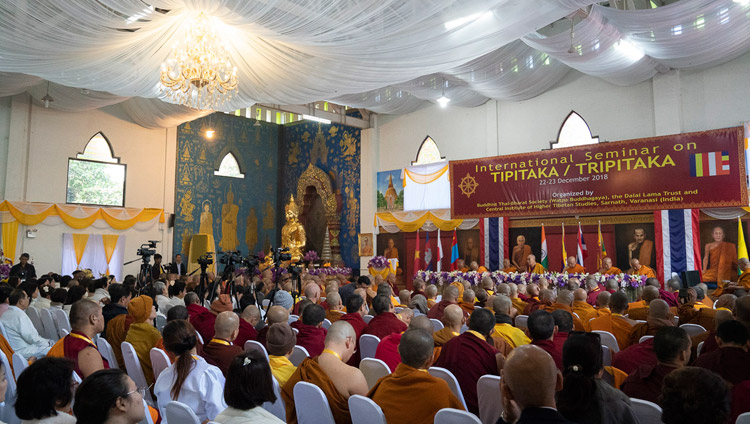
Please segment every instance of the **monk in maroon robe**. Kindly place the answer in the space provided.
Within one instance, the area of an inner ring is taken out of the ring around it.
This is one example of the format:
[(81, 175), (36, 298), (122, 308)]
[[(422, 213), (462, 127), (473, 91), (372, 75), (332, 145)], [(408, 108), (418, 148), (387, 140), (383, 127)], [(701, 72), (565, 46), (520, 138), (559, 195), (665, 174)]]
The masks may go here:
[(232, 301), (230, 295), (226, 294), (220, 294), (211, 304), (209, 313), (205, 313), (200, 316), (190, 317), (190, 322), (202, 337), (205, 342), (211, 340), (214, 335), (214, 328), (216, 317), (220, 312), (233, 311)]
[(354, 329), (356, 336), (356, 341), (355, 341), (357, 348), (355, 352), (348, 361), (347, 364), (351, 366), (358, 367), (361, 359), (358, 345), (359, 339), (367, 325), (363, 318), (366, 313), (365, 292), (357, 292), (357, 290), (363, 290), (358, 288), (353, 294), (347, 297), (346, 302), (346, 306), (348, 313), (342, 316), (339, 320), (349, 323)]
[(495, 326), (495, 317), (488, 309), (479, 309), (474, 312), (469, 323), (469, 330), (462, 334), (453, 338), (444, 345), (435, 366), (445, 368), (452, 372), (460, 385), (468, 410), (474, 414), (478, 414), (477, 382), (481, 376), (489, 374), (498, 376), (503, 359), (496, 349), (487, 341)]
[(209, 364), (217, 366), (225, 376), (234, 357), (242, 352), (243, 348), (233, 343), (236, 339), (239, 332), (239, 322), (241, 319), (233, 312), (226, 311), (221, 313), (216, 317), (214, 337), (207, 343), (203, 347), (203, 357)]
[(624, 350), (613, 355), (612, 366), (623, 371), (627, 374), (633, 373), (639, 367), (643, 365), (650, 366), (655, 366), (658, 360), (654, 351), (654, 338), (649, 338), (643, 342), (632, 345)]
[(527, 324), (529, 334), (532, 340), (531, 344), (538, 346), (548, 353), (553, 359), (558, 369), (562, 369), (562, 349), (557, 350), (554, 340), (555, 321), (551, 312), (543, 311), (536, 311), (529, 316)]
[(271, 325), (278, 323), (288, 323), (289, 313), (287, 309), (281, 306), (275, 305), (268, 309), (266, 316), (267, 325), (262, 329), (258, 332), (257, 341), (265, 346), (267, 339), (266, 340), (267, 333)]
[[(109, 363), (101, 354), (92, 339), (104, 329), (104, 321), (101, 308), (98, 303), (80, 300), (71, 306), (70, 317), (72, 329), (71, 333), (56, 343), (50, 350), (47, 356), (56, 357), (64, 357), (72, 360), (76, 374), (82, 379), (99, 370), (110, 368)], [(12, 372), (6, 369), (6, 373)]]
[(747, 345), (749, 337), (747, 328), (743, 324), (738, 321), (733, 320), (722, 323), (718, 328), (716, 332), (718, 340), (719, 349), (701, 356), (696, 359), (695, 366), (705, 368), (718, 374), (727, 381), (734, 385), (746, 380), (750, 380), (750, 353), (747, 352)]
[(307, 350), (310, 357), (315, 357), (319, 355), (323, 352), (327, 330), (321, 326), (325, 317), (325, 310), (322, 306), (315, 304), (311, 304), (304, 308), (301, 322), (302, 324), (297, 327), (299, 331), (297, 335), (297, 345), (304, 347)]
[(457, 304), (459, 293), (458, 288), (452, 285), (445, 288), (443, 295), (442, 300), (436, 304), (428, 311), (427, 316), (432, 319), (442, 319), (444, 313), (444, 309), (448, 306), (453, 304)]
[(372, 319), (364, 330), (362, 334), (370, 334), (382, 339), (391, 334), (396, 333), (401, 333), (407, 330), (407, 325), (397, 317), (395, 313), (393, 312), (394, 308), (389, 297), (383, 295), (379, 295), (374, 298), (372, 303), (373, 308), (377, 315)]

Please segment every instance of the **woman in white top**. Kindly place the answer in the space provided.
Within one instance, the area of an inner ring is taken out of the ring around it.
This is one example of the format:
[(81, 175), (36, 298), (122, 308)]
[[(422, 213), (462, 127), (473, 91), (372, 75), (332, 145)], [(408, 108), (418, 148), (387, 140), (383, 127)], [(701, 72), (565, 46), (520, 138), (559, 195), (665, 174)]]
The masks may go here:
[(195, 347), (197, 342), (194, 328), (189, 322), (182, 320), (176, 320), (168, 323), (163, 330), (163, 339), (166, 350), (172, 353), (177, 357), (176, 361), (161, 373), (156, 381), (154, 388), (154, 393), (157, 397), (159, 410), (163, 424), (167, 424), (166, 411), (167, 404), (174, 400), (185, 404), (190, 407), (202, 422), (215, 418), (226, 406), (222, 397), (225, 379), (220, 369), (215, 366), (209, 364), (203, 359), (197, 356)]
[(147, 388), (138, 388), (132, 379), (122, 370), (115, 368), (99, 370), (88, 376), (81, 384), (76, 392), (74, 405), (73, 409), (77, 419), (77, 424), (137, 424), (145, 419), (145, 409), (143, 399)]
[(222, 424), (279, 424), (284, 422), (261, 407), (264, 402), (269, 402), (273, 403), (277, 401), (273, 386), (273, 379), (269, 364), (265, 356), (257, 351), (251, 351), (237, 355), (229, 366), (226, 383), (224, 390), (224, 399), (229, 407), (219, 414), (213, 421)]
[(15, 405), (16, 415), (22, 420), (22, 424), (76, 424), (76, 419), (71, 414), (71, 403), (75, 389), (75, 384), (73, 378), (73, 364), (69, 359), (52, 357), (46, 357), (36, 361), (23, 371), (17, 380), (17, 399)]

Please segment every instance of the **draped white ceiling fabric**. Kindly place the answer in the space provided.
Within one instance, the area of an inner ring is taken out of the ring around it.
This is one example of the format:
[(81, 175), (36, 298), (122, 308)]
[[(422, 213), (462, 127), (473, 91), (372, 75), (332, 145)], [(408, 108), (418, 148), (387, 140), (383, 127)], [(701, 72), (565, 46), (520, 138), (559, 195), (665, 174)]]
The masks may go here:
[[(627, 11), (601, 6), (594, 0), (534, 0), (533, 7), (528, 0), (310, 0), (53, 0), (0, 3), (0, 97), (26, 92), (39, 102), (48, 89), (54, 100), (50, 107), (73, 112), (117, 104), (136, 122), (146, 127), (168, 127), (207, 114), (164, 101), (159, 89), (159, 68), (184, 33), (184, 22), (204, 11), (213, 21), (239, 74), (239, 93), (221, 109), (229, 111), (258, 104), (304, 104), (322, 99), (383, 113), (408, 113), (434, 101), (445, 92), (453, 105), (471, 107), (481, 105), (490, 99), (521, 100), (537, 96), (555, 85), (571, 68), (621, 86), (639, 83), (667, 70), (705, 68), (725, 62), (750, 51), (750, 5), (730, 0), (683, 0), (656, 9)], [(546, 36), (536, 31), (573, 13), (586, 16), (576, 21), (572, 50), (569, 30)]]

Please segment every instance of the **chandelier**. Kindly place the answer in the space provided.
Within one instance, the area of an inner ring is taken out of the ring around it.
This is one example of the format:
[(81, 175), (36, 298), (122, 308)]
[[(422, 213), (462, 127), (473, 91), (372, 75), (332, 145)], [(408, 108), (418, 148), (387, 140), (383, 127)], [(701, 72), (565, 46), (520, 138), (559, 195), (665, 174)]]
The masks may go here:
[(177, 103), (201, 110), (214, 109), (230, 99), (237, 91), (238, 83), (237, 74), (237, 68), (232, 66), (224, 46), (217, 40), (216, 31), (202, 11), (197, 18), (190, 23), (185, 39), (174, 48), (170, 57), (161, 65), (161, 92), (167, 97)]

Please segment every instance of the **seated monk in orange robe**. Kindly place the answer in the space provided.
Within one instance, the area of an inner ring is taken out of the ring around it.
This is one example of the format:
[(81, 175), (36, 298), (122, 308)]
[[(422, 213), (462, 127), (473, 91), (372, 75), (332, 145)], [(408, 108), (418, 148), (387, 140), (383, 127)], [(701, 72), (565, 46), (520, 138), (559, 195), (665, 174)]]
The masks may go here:
[(652, 300), (660, 299), (658, 287), (653, 286), (644, 286), (641, 295), (642, 300), (630, 304), (628, 310), (628, 315), (631, 320), (646, 320), (648, 315), (648, 306)]
[[(647, 322), (637, 324), (632, 328), (629, 339), (628, 345), (638, 344), (641, 337), (648, 335), (655, 335), (659, 328), (666, 326), (675, 326), (674, 316), (670, 310), (669, 306), (663, 299), (655, 299), (649, 304)], [(624, 368), (623, 370), (627, 372)]]
[(104, 322), (101, 306), (97, 303), (83, 300), (79, 300), (72, 305), (70, 312), (71, 333), (58, 341), (50, 350), (47, 356), (69, 358), (73, 363), (75, 372), (82, 380), (98, 370), (110, 368), (108, 362), (100, 353), (97, 346), (92, 339), (104, 329)]
[(517, 272), (517, 268), (511, 264), (510, 260), (508, 259), (504, 259), (503, 263), (503, 267), (502, 271), (506, 273), (508, 273)]
[(332, 292), (327, 295), (326, 302), (328, 304), (328, 308), (326, 312), (326, 318), (332, 323), (338, 321), (342, 316), (347, 313), (343, 309), (342, 301), (340, 295), (336, 292)]
[(450, 305), (445, 308), (443, 316), (441, 320), (444, 324), (444, 328), (433, 333), (434, 345), (434, 356), (433, 360), (437, 360), (444, 345), (453, 338), (460, 335), (460, 331), (463, 325), (466, 321), (462, 309), (457, 305)]
[[(690, 323), (700, 325), (707, 329), (711, 329), (715, 327), (716, 310), (709, 308), (697, 301), (697, 296), (695, 288), (688, 288), (688, 299), (677, 308), (677, 315), (679, 318), (679, 325)], [(703, 306), (696, 309), (697, 304)]]
[(566, 268), (564, 272), (567, 273), (571, 274), (576, 273), (585, 273), (585, 268), (579, 264), (576, 263), (576, 258), (572, 256), (569, 256), (566, 261)]
[(602, 262), (602, 268), (598, 272), (603, 275), (617, 275), (622, 273), (621, 269), (613, 266), (611, 258), (605, 257)]
[(724, 241), (724, 230), (720, 227), (714, 227), (712, 234), (714, 241), (705, 245), (704, 251), (702, 277), (702, 282), (722, 282), (726, 280), (737, 281), (738, 273), (737, 248), (735, 244)]
[(621, 292), (616, 292), (610, 295), (609, 304), (609, 308), (611, 311), (611, 316), (602, 316), (591, 321), (588, 325), (591, 331), (606, 331), (611, 333), (617, 340), (619, 349), (623, 350), (629, 346), (629, 335), (636, 322), (623, 316), (627, 313), (628, 302), (627, 296)]
[(718, 297), (724, 294), (729, 293), (729, 294), (733, 293), (735, 289), (741, 288), (746, 290), (750, 290), (750, 262), (745, 257), (738, 260), (738, 267), (743, 271), (736, 283), (730, 281), (729, 283), (717, 282), (718, 287), (711, 295), (714, 297)]
[(511, 258), (511, 264), (516, 268), (520, 270), (525, 270), (527, 266), (527, 260), (528, 256), (532, 253), (531, 247), (525, 244), (525, 236), (519, 235), (517, 238), (517, 245), (513, 247)]
[(543, 309), (548, 312), (551, 313), (557, 310), (563, 310), (571, 314), (573, 318), (574, 322), (574, 331), (586, 331), (580, 318), (575, 315), (572, 309), (573, 297), (573, 293), (567, 290), (560, 290), (557, 297), (556, 302), (549, 306), (545, 306)]
[(470, 316), (474, 312), (475, 308), (476, 296), (474, 290), (469, 289), (464, 291), (462, 299), (458, 304), (463, 311)]
[(436, 298), (438, 290), (437, 291), (437, 286), (433, 284), (429, 284), (425, 289), (425, 292), (427, 300), (427, 306), (428, 310), (430, 309), (438, 303)]
[(526, 307), (527, 303), (520, 299), (518, 295), (518, 286), (514, 283), (509, 283), (510, 297), (512, 303), (518, 314), (522, 314)]
[(356, 349), (355, 334), (354, 329), (348, 322), (341, 320), (330, 326), (327, 334), (323, 353), (317, 357), (304, 359), (281, 389), (281, 396), (285, 403), (286, 413), (286, 423), (297, 424), (297, 413), (294, 403), (293, 389), (296, 383), (302, 381), (316, 385), (323, 391), (329, 403), (334, 420), (338, 424), (347, 424), (352, 422), (347, 401), (351, 395), (366, 395), (368, 391), (368, 386), (363, 374), (356, 368), (346, 364)]
[(647, 266), (640, 264), (640, 261), (637, 259), (631, 259), (631, 268), (627, 273), (632, 274), (644, 276), (644, 275), (648, 278), (656, 278), (656, 275), (653, 269)]
[(401, 362), (395, 369), (393, 373), (380, 379), (366, 395), (380, 406), (388, 422), (397, 423), (433, 423), (435, 414), (441, 409), (445, 408), (464, 409), (461, 401), (453, 394), (445, 381), (430, 375), (426, 371), (432, 363), (433, 355), (433, 339), (429, 331), (417, 328), (411, 328), (402, 335), (398, 348), (401, 358)]
[[(545, 308), (551, 306), (554, 299), (554, 295), (552, 290), (546, 289), (541, 289), (539, 293), (538, 297), (531, 297), (527, 303), (527, 306), (524, 312), (525, 315), (529, 315), (536, 310)], [(530, 284), (528, 289), (532, 289), (535, 284)]]
[(120, 314), (110, 320), (106, 327), (106, 339), (111, 346), (116, 360), (120, 369), (125, 369), (125, 366), (122, 354), (121, 344), (125, 339), (130, 326), (134, 321), (133, 317), (129, 314)]
[(573, 293), (574, 299), (572, 307), (572, 311), (577, 314), (581, 321), (585, 324), (589, 322), (592, 319), (597, 317), (597, 313), (593, 306), (589, 305), (586, 300), (587, 298), (587, 292), (582, 288), (578, 288)]

